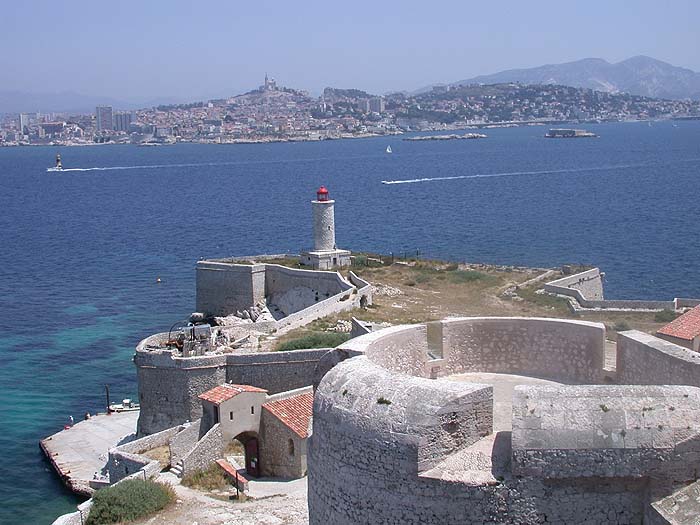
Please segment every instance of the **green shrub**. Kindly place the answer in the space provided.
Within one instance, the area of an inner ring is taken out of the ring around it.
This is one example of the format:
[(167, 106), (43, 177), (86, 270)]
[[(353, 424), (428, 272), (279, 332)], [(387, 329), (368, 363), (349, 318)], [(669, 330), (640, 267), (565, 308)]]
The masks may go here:
[(654, 318), (656, 322), (667, 323), (673, 321), (678, 315), (672, 310), (665, 309), (660, 311), (655, 314)]
[(416, 276), (415, 281), (417, 283), (422, 284), (427, 282), (430, 280), (430, 276), (426, 274), (420, 274)]
[(615, 323), (614, 328), (614, 330), (618, 332), (630, 330), (631, 328), (628, 322), (624, 320)]
[(329, 348), (337, 346), (350, 339), (349, 333), (329, 332), (315, 332), (308, 335), (295, 339), (290, 340), (279, 344), (276, 349), (278, 351), (284, 351), (315, 348)]
[(139, 479), (131, 479), (98, 491), (93, 496), (93, 504), (87, 520), (87, 525), (116, 523), (132, 521), (139, 518), (158, 511), (165, 507), (175, 499), (175, 494), (173, 489), (169, 484)]

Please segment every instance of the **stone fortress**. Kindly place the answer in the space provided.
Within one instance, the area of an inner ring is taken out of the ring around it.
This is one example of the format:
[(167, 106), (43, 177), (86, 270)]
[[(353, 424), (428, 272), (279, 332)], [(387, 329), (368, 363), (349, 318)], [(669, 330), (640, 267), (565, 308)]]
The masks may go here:
[(684, 516), (698, 516), (700, 487), (700, 354), (641, 332), (631, 331), (618, 334), (616, 371), (604, 369), (605, 329), (603, 324), (559, 319), (517, 318), (456, 318), (419, 325), (394, 327), (354, 339), (329, 352), (319, 363), (309, 458), (309, 511), (312, 524), (333, 523), (685, 523)]
[[(178, 339), (172, 332), (153, 335), (140, 342), (135, 354), (141, 407), (137, 440), (111, 450), (108, 468), (112, 483), (142, 470), (151, 476), (158, 467), (138, 453), (145, 448), (168, 445), (177, 473), (202, 469), (221, 456), (226, 442), (237, 435), (246, 446), (246, 472), (255, 472), (259, 462), (268, 474), (298, 476), (308, 472), (309, 519), (312, 524), (474, 523), (649, 524), (688, 524), (700, 514), (700, 353), (640, 331), (619, 332), (612, 367), (606, 359), (606, 333), (604, 324), (564, 319), (499, 317), (450, 318), (423, 324), (396, 326), (358, 336), (336, 348), (260, 353), (256, 340), (261, 335), (279, 333), (328, 315), (372, 303), (372, 286), (349, 271), (347, 280), (337, 272), (290, 268), (260, 260), (220, 259), (197, 263), (197, 311)], [(692, 307), (699, 301), (619, 302), (604, 300), (601, 274), (596, 268), (545, 284), (545, 291), (572, 298), (572, 308), (657, 309)], [(331, 204), (322, 186), (313, 202), (315, 250), (300, 255), (302, 263), (318, 268), (349, 263), (351, 253), (336, 249)], [(249, 454), (247, 439), (260, 436), (262, 446)]]
[[(134, 360), (136, 365), (141, 409), (138, 426), (138, 435), (151, 434), (201, 417), (202, 408), (198, 395), (223, 383), (255, 385), (275, 394), (310, 385), (316, 363), (328, 349), (318, 349), (283, 352), (260, 352), (258, 346), (259, 337), (272, 334), (279, 335), (319, 318), (372, 304), (372, 290), (370, 285), (350, 271), (347, 279), (335, 271), (322, 271), (288, 267), (264, 262), (266, 258), (256, 257), (252, 262), (247, 258), (201, 260), (196, 265), (196, 311), (190, 319), (208, 328), (203, 337), (189, 336), (187, 328), (181, 331), (187, 338), (179, 346), (172, 331), (153, 335), (138, 343)], [(312, 203), (315, 247), (310, 265), (326, 267), (327, 262), (345, 266), (350, 264), (350, 251), (336, 249), (332, 199), (328, 200), (328, 189), (321, 187)], [(303, 264), (309, 255), (301, 254), (300, 260)]]

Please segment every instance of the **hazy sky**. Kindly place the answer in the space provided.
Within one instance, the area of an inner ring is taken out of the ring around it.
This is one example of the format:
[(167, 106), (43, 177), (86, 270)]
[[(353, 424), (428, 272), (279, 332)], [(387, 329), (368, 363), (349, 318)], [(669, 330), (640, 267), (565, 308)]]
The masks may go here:
[(68, 91), (126, 99), (169, 96), (183, 100), (236, 94), (259, 85), (266, 71), (281, 84), (318, 93), (326, 86), (355, 87), (377, 93), (403, 89), (410, 90), (434, 83), (454, 81), (506, 69), (596, 57), (615, 62), (641, 53), (700, 72), (700, 0), (642, 1), (638, 0), (478, 1), (303, 1), (89, 0), (2, 0), (0, 7), (0, 90), (43, 92)]

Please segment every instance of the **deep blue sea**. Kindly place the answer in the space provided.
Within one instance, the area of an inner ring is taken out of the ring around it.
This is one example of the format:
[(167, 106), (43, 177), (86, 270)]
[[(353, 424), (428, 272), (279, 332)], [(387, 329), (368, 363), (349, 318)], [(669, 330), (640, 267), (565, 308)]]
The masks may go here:
[[(569, 262), (598, 264), (607, 274), (607, 298), (700, 297), (700, 122), (618, 123), (585, 127), (600, 134), (600, 139), (544, 140), (545, 127), (490, 129), (486, 140), (406, 142), (399, 137), (300, 143), (219, 146), (185, 144), (152, 148), (125, 146), (0, 148), (0, 363), (1, 523), (50, 523), (57, 515), (74, 510), (76, 501), (61, 485), (41, 455), (37, 440), (59, 430), (68, 418), (103, 408), (103, 384), (110, 384), (113, 399), (136, 396), (135, 371), (131, 360), (135, 343), (148, 334), (165, 329), (194, 309), (194, 264), (201, 257), (296, 252), (311, 245), (310, 203), (318, 186), (325, 184), (335, 199), (338, 246), (387, 253), (410, 252), (461, 260), (523, 265), (554, 266)], [(60, 151), (65, 168), (109, 168), (101, 170), (45, 172)], [(393, 181), (429, 179), (411, 183), (381, 184), (382, 180)]]

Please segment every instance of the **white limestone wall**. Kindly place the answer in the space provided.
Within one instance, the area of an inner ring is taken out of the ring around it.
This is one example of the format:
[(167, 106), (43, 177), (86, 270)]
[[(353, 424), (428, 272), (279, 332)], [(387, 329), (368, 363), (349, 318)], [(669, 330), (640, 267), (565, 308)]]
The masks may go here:
[[(368, 334), (340, 345), (339, 350), (365, 354), (373, 362), (392, 371), (423, 377), (439, 377), (456, 373), (481, 372), (521, 374), (567, 382), (582, 383), (597, 383), (602, 380), (604, 357), (605, 328), (603, 324), (579, 321), (541, 318), (452, 318), (441, 322), (441, 330), (435, 330), (429, 341), (427, 325), (413, 325), (393, 327)], [(442, 348), (435, 338), (441, 335)]]
[[(603, 283), (602, 279), (604, 275), (597, 267), (590, 270), (549, 282), (544, 285), (544, 290), (550, 293), (572, 297), (582, 308), (627, 310), (659, 310), (668, 309), (673, 310), (678, 307), (676, 300), (669, 301), (647, 300), (606, 300), (603, 296)], [(689, 299), (680, 301), (689, 303), (694, 300)]]
[(604, 300), (603, 280), (604, 274), (600, 272), (599, 268), (593, 268), (593, 269), (564, 277), (550, 282), (545, 285), (545, 290), (549, 291), (558, 290), (552, 293), (560, 293), (561, 289), (576, 290), (587, 300)]
[[(420, 476), (421, 472), (433, 466), (447, 455), (491, 432), (491, 386), (419, 378), (384, 369), (362, 354), (339, 363), (324, 376), (316, 391), (314, 403), (314, 431), (309, 444), (309, 518), (312, 525), (386, 524), (543, 523), (609, 523), (622, 524), (641, 523), (644, 510), (646, 482), (638, 480), (549, 480), (509, 477), (493, 484), (471, 484)], [(362, 337), (371, 339), (374, 334)]]
[(700, 354), (691, 350), (642, 332), (633, 330), (619, 333), (617, 340), (617, 370), (618, 382), (624, 384), (642, 384), (646, 385), (659, 384), (700, 386)]
[(604, 357), (605, 327), (602, 323), (542, 318), (463, 318), (449, 319), (442, 322), (444, 367), (440, 370), (440, 375), (468, 372), (484, 372), (520, 374), (566, 382), (597, 383), (602, 380)]
[(227, 316), (251, 307), (265, 299), (265, 264), (248, 265), (228, 263), (215, 261), (198, 261), (196, 268), (196, 311), (215, 316)]
[(335, 200), (327, 201), (312, 201), (313, 225), (314, 251), (325, 251), (335, 249), (335, 244), (334, 206)]

